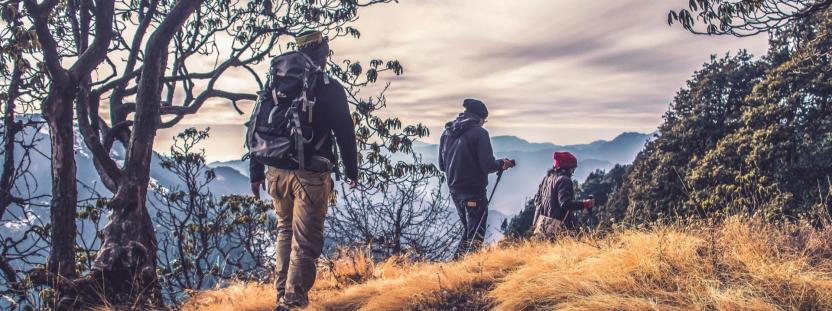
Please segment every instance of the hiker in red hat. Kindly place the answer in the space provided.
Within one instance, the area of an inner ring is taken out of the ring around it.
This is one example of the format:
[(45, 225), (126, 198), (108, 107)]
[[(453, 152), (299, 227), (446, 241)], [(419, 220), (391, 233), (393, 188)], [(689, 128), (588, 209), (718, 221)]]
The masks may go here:
[(573, 211), (586, 210), (592, 209), (595, 205), (595, 199), (575, 200), (574, 189), (572, 175), (577, 167), (577, 158), (569, 152), (554, 152), (554, 166), (548, 172), (541, 183), (539, 190), (535, 197), (535, 204), (536, 208), (534, 220), (534, 236), (542, 238), (552, 239), (564, 227), (569, 228), (569, 224), (573, 223), (575, 218)]

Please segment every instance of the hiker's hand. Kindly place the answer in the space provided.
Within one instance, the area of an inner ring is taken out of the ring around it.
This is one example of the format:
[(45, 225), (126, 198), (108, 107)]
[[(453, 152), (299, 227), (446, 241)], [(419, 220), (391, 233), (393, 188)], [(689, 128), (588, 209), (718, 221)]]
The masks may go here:
[(510, 168), (515, 166), (515, 161), (507, 158), (505, 158), (501, 160), (502, 164), (501, 170), (506, 170)]
[(350, 189), (356, 189), (358, 186), (358, 181), (356, 180), (349, 180), (348, 184)]
[(589, 198), (591, 199), (585, 199), (583, 202), (583, 206), (585, 210), (590, 210), (595, 207), (596, 203), (595, 199), (593, 198)]
[(251, 185), (252, 194), (253, 194), (255, 198), (259, 200), (260, 198), (260, 188), (263, 187), (264, 182), (263, 181), (260, 181), (256, 182), (252, 182)]

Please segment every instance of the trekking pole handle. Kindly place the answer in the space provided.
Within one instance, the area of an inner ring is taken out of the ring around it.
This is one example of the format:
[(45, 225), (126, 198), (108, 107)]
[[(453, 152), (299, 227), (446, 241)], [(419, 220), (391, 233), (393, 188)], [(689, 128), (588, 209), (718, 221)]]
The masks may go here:
[[(502, 168), (506, 165), (504, 164), (499, 167), (499, 168), (496, 174), (497, 176), (497, 180), (496, 180), (493, 188), (491, 194), (488, 199), (489, 204), (491, 203), (495, 192), (500, 181), (505, 170)], [(511, 159), (505, 159), (502, 161), (508, 162), (508, 167), (513, 167), (516, 165), (516, 161)]]
[(507, 159), (502, 159), (502, 161), (503, 161), (498, 169), (498, 174), (502, 174), (501, 173), (509, 168), (515, 167), (516, 165), (516, 161), (511, 159)]

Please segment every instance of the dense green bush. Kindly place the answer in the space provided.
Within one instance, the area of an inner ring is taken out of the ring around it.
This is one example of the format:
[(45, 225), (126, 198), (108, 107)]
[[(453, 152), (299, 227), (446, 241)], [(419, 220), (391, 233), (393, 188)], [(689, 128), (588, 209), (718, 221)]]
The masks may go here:
[(831, 206), (828, 200), (832, 167), (832, 78), (829, 74), (832, 38), (830, 11), (812, 18), (804, 19), (771, 33), (769, 54), (757, 60), (744, 51), (735, 56), (715, 57), (693, 76), (675, 97), (656, 136), (637, 157), (622, 186), (611, 198), (610, 210), (615, 220), (630, 223), (684, 219), (690, 217), (722, 217), (735, 214), (761, 214), (771, 221), (808, 216), (817, 221), (828, 217)]

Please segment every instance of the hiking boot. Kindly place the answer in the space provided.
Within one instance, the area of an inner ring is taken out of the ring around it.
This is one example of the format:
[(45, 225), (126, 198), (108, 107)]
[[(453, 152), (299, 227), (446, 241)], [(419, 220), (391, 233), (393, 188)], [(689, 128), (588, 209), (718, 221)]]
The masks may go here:
[(290, 304), (283, 302), (279, 302), (276, 307), (274, 311), (289, 311), (301, 309), (303, 306), (298, 305), (294, 304)]
[(305, 307), (309, 304), (308, 297), (304, 294), (297, 293), (287, 292), (284, 297), (283, 303), (291, 308), (301, 308)]

